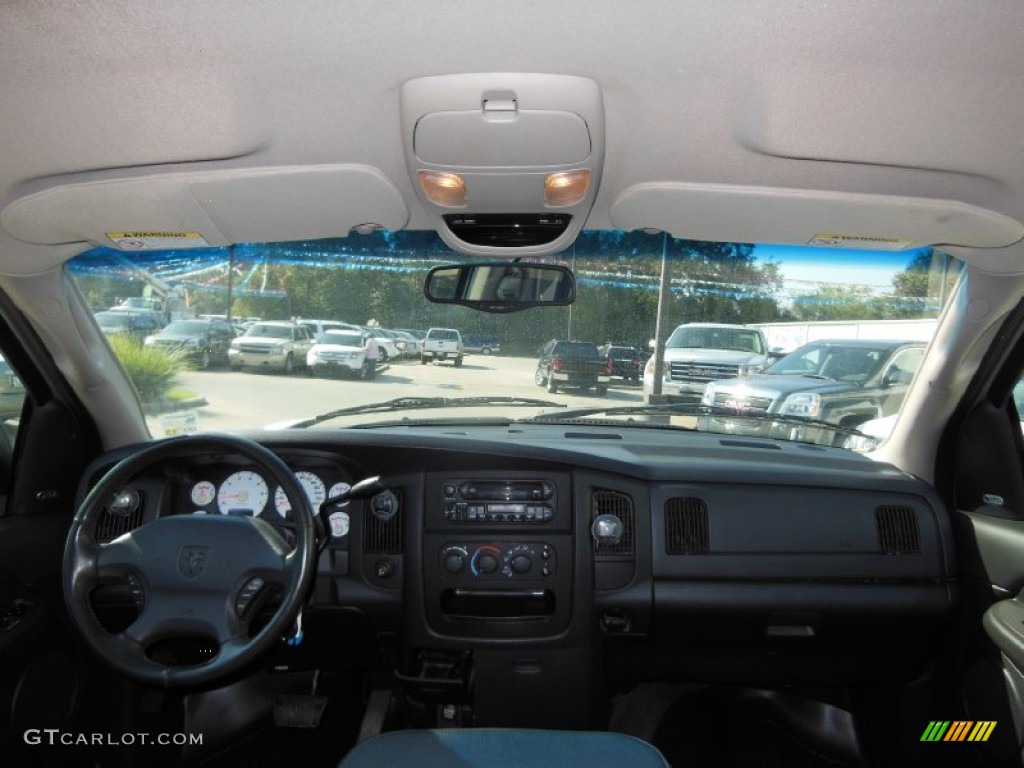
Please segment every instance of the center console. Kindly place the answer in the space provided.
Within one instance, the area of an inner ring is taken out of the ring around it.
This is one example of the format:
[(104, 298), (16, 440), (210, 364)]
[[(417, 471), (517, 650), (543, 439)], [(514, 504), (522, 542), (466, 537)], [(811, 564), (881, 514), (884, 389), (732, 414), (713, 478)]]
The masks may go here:
[(439, 634), (469, 638), (535, 638), (556, 635), (567, 628), (571, 617), (573, 556), (571, 491), (566, 479), (531, 476), (479, 476), (456, 475), (437, 477), (427, 482), (423, 544), (425, 606), (428, 625)]
[(421, 530), (410, 532), (422, 543), (417, 559), (422, 581), (410, 583), (410, 616), (405, 667), (397, 674), (405, 691), (409, 714), (420, 712), (417, 725), (450, 727), (464, 725), (579, 728), (591, 726), (595, 662), (589, 636), (592, 581), (589, 568), (580, 568), (590, 539), (576, 540), (572, 477), (567, 473), (517, 471), (441, 472), (428, 474), (424, 479)]

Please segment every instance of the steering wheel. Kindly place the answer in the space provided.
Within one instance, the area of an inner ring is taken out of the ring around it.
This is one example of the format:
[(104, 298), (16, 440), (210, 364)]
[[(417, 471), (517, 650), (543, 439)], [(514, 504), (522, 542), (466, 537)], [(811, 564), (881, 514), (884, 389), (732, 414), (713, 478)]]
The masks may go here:
[[(316, 566), (316, 536), (311, 506), (291, 469), (270, 450), (250, 440), (230, 435), (203, 435), (164, 439), (119, 462), (96, 484), (77, 511), (68, 535), (63, 562), (63, 588), (69, 615), (87, 644), (115, 670), (136, 681), (166, 688), (205, 685), (235, 673), (271, 649), (291, 626), (309, 590)], [(228, 454), (244, 456), (281, 486), (291, 505), (296, 539), (293, 550), (268, 523), (255, 517), (181, 514), (158, 518), (104, 545), (96, 540), (97, 521), (114, 494), (142, 470), (161, 461), (211, 454)], [(111, 578), (127, 579), (140, 612), (133, 624), (118, 633), (108, 632), (97, 619), (90, 604), (90, 594), (102, 580)], [(200, 637), (211, 639), (211, 658), (192, 666), (166, 666), (148, 658), (146, 649), (155, 641)], [(272, 618), (253, 636), (244, 608), (260, 583), (280, 586), (284, 593)]]

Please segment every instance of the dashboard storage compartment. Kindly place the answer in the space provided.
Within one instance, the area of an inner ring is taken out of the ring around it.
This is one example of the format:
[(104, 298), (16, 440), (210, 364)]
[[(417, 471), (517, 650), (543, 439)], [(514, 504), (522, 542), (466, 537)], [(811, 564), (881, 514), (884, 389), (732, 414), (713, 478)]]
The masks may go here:
[(463, 619), (477, 619), (481, 620), (500, 619), (526, 620), (547, 617), (555, 612), (555, 600), (554, 593), (548, 589), (507, 591), (491, 590), (445, 589), (441, 596), (441, 609), (446, 615)]

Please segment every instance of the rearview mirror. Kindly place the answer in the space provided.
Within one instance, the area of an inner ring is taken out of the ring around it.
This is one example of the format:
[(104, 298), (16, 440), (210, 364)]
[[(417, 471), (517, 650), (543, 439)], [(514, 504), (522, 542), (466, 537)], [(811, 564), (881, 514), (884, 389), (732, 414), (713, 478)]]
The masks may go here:
[(536, 306), (559, 306), (571, 304), (575, 298), (575, 281), (572, 273), (567, 267), (544, 264), (531, 264), (515, 261), (442, 266), (431, 269), (424, 281), (424, 294), (429, 301), (436, 303), (456, 303), (485, 312), (502, 313), (517, 311)]

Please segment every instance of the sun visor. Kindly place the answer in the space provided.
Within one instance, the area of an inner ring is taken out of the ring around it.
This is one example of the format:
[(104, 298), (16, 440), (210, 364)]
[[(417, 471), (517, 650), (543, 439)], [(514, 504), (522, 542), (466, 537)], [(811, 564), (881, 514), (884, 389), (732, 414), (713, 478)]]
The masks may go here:
[(614, 227), (625, 230), (651, 229), (665, 231), (678, 238), (699, 241), (718, 241), (727, 236), (733, 242), (819, 245), (888, 250), (906, 250), (924, 246), (954, 245), (983, 248), (1003, 247), (1024, 238), (1024, 225), (1010, 217), (960, 202), (937, 199), (734, 186), (675, 183), (644, 183), (627, 188), (612, 204), (609, 215)]
[(353, 228), (370, 225), (394, 231), (404, 228), (410, 215), (400, 192), (379, 170), (364, 165), (332, 165), (170, 174), (68, 184), (48, 189), (13, 202), (0, 215), (0, 224), (12, 236), (27, 243), (46, 244), (85, 242), (114, 247), (117, 233), (153, 235), (149, 238), (123, 238), (143, 242), (176, 242), (220, 246), (233, 243), (287, 241), (347, 236)]

